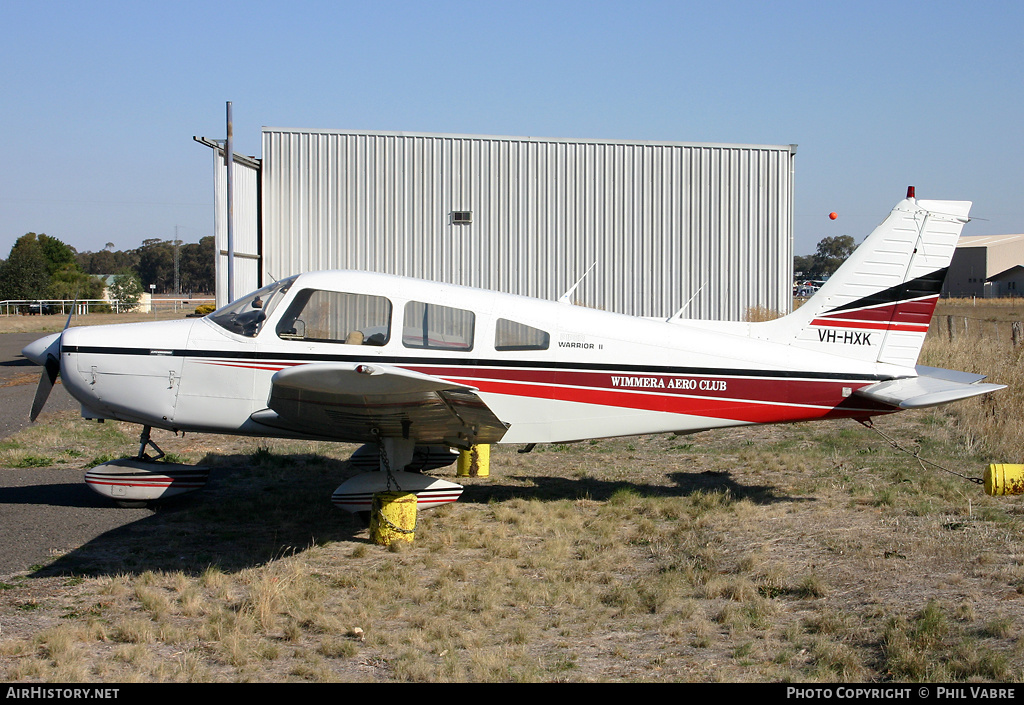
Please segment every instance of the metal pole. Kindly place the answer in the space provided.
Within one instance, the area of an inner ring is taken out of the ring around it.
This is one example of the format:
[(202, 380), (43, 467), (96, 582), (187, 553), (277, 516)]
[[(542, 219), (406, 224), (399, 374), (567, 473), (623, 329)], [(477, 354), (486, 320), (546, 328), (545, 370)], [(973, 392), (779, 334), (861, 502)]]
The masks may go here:
[(227, 303), (233, 302), (234, 294), (234, 273), (233, 269), (234, 259), (233, 216), (233, 134), (232, 103), (227, 101), (227, 134), (225, 154), (226, 177), (227, 223)]
[(180, 251), (179, 226), (175, 225), (174, 253), (174, 279), (175, 295), (180, 297)]

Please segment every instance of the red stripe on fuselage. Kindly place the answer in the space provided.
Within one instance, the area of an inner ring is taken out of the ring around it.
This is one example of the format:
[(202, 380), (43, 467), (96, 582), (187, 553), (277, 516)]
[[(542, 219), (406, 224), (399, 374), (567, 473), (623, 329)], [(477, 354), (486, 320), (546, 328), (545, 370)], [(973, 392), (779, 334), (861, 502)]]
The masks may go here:
[(411, 365), (413, 370), (477, 388), (482, 392), (660, 412), (721, 418), (753, 423), (764, 423), (865, 415), (890, 412), (894, 408), (848, 395), (869, 382), (691, 375), (625, 374), (555, 370), (442, 368)]
[(303, 363), (255, 363), (219, 360), (199, 360), (199, 364), (206, 364), (210, 365), (232, 367), (244, 369), (255, 369), (271, 371), (280, 371), (287, 368), (296, 366)]
[[(474, 367), (463, 365), (423, 365), (402, 363), (395, 366), (433, 376), (491, 393), (541, 399), (547, 399), (621, 408), (728, 419), (752, 423), (768, 423), (854, 416), (858, 417), (895, 411), (893, 407), (849, 395), (854, 391), (873, 382), (858, 380), (683, 374), (596, 371), (549, 368)], [(261, 363), (215, 360), (212, 364), (273, 371), (310, 363), (277, 361)], [(422, 402), (368, 404), (364, 402), (348, 404), (336, 402), (326, 405), (359, 407), (376, 406), (389, 407), (414, 406)]]

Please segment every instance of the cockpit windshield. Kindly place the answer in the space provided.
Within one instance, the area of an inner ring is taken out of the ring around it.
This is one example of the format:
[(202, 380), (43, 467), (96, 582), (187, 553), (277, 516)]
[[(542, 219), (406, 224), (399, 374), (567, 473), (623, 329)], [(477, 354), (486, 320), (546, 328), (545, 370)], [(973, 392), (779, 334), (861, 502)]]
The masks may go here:
[(213, 322), (231, 332), (249, 337), (255, 337), (259, 332), (265, 320), (270, 317), (276, 307), (284, 298), (297, 275), (264, 287), (209, 314), (208, 318)]

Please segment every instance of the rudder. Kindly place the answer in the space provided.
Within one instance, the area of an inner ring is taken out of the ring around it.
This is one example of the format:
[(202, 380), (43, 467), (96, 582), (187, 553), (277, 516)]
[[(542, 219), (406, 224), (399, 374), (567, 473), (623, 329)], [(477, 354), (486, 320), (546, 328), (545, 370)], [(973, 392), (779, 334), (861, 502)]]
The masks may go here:
[(788, 336), (793, 346), (865, 361), (913, 367), (916, 363), (961, 231), (968, 218), (971, 201), (916, 201), (911, 188), (908, 194), (835, 273), (801, 308), (784, 318), (757, 326), (754, 335), (783, 343)]

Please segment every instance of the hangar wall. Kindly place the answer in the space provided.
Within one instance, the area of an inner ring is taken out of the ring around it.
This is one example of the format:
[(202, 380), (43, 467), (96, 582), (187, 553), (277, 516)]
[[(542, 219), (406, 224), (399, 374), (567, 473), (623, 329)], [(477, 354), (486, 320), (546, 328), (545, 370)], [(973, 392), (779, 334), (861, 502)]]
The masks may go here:
[(750, 306), (790, 311), (792, 276), (792, 222), (794, 145), (779, 146), (579, 140), (489, 136), (263, 128), (262, 141), (260, 268), (263, 284), (302, 271), (339, 268), (387, 272), (553, 299), (558, 298), (594, 265), (573, 296), (578, 304), (635, 315), (668, 317), (688, 303), (684, 317), (741, 320)]
[[(259, 179), (260, 173), (258, 161), (236, 154), (234, 165), (234, 184), (235, 214), (234, 243), (235, 257), (234, 286), (236, 297), (261, 287), (259, 248)], [(217, 305), (221, 306), (227, 303), (227, 188), (226, 162), (223, 151), (214, 150), (215, 192), (215, 227), (217, 254), (215, 271), (216, 277)]]

